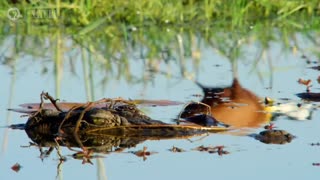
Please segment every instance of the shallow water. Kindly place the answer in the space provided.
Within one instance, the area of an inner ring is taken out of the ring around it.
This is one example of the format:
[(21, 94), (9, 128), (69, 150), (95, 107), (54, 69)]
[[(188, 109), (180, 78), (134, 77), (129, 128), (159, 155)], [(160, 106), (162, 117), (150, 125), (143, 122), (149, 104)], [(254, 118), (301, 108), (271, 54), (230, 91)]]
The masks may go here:
[[(311, 165), (320, 162), (318, 155), (320, 151), (320, 147), (309, 145), (320, 141), (318, 133), (320, 111), (316, 108), (312, 110), (311, 120), (301, 121), (293, 120), (284, 115), (276, 118), (275, 123), (278, 128), (286, 130), (297, 137), (290, 143), (281, 145), (273, 144), (265, 144), (248, 136), (236, 133), (211, 134), (207, 136), (198, 136), (188, 139), (164, 140), (148, 140), (143, 142), (135, 147), (127, 149), (120, 153), (103, 154), (104, 158), (92, 159), (93, 165), (81, 164), (82, 160), (76, 160), (69, 156), (75, 153), (62, 146), (62, 153), (68, 160), (61, 164), (59, 172), (57, 168), (60, 160), (55, 149), (49, 157), (43, 160), (39, 158), (39, 150), (35, 147), (21, 147), (29, 144), (30, 140), (24, 131), (4, 128), (0, 129), (2, 149), (0, 160), (0, 179), (72, 179), (130, 179), (197, 179), (211, 178), (232, 179), (236, 178), (257, 179), (299, 179), (314, 178), (319, 176), (319, 167)], [(297, 93), (304, 92), (306, 88), (296, 82), (300, 78), (313, 80), (312, 91), (318, 91), (319, 86), (316, 82), (319, 73), (306, 67), (311, 66), (301, 57), (302, 51), (295, 53), (291, 51), (283, 52), (280, 43), (275, 42), (270, 45), (268, 52), (273, 68), (269, 70), (267, 60), (260, 60), (256, 68), (253, 63), (257, 46), (253, 43), (247, 46), (248, 51), (245, 57), (238, 60), (238, 78), (241, 85), (261, 98), (268, 97), (277, 100), (281, 98), (288, 98), (290, 102), (309, 104), (294, 95)], [(57, 92), (55, 82), (52, 62), (33, 61), (32, 57), (26, 56), (20, 58), (16, 68), (16, 74), (14, 78), (11, 69), (4, 65), (0, 66), (0, 76), (2, 81), (0, 111), (2, 119), (1, 126), (12, 124), (24, 123), (26, 118), (17, 113), (8, 112), (6, 108), (17, 108), (19, 104), (31, 102), (39, 102), (39, 94), (43, 91), (47, 91), (53, 95)], [(123, 79), (119, 80), (115, 77), (109, 77), (109, 81), (105, 84), (98, 83), (103, 74), (98, 70), (93, 73), (95, 81), (94, 87), (95, 99), (106, 97), (119, 97), (137, 99), (165, 99), (187, 103), (192, 100), (198, 101), (202, 99), (193, 95), (202, 94), (202, 90), (191, 80), (180, 76), (178, 64), (170, 61), (168, 65), (162, 62), (159, 66), (162, 71), (172, 68), (172, 77), (155, 72), (153, 82), (141, 83), (129, 83)], [(187, 60), (186, 68), (201, 84), (214, 87), (226, 87), (231, 85), (233, 75), (230, 61), (209, 47), (202, 45), (200, 51), (202, 55), (197, 74), (191, 63)], [(60, 97), (62, 101), (76, 101), (83, 102), (87, 101), (81, 62), (79, 58), (75, 65), (76, 73), (72, 73), (66, 64), (61, 82)], [(142, 110), (153, 118), (168, 122), (177, 117), (182, 109), (183, 105), (156, 107), (141, 106)], [(230, 154), (221, 156), (192, 150), (200, 145), (209, 146), (223, 145)], [(139, 78), (145, 70), (141, 68), (143, 64), (132, 55), (130, 62), (130, 71)], [(158, 152), (147, 157), (146, 161), (129, 152), (143, 149), (145, 145), (148, 149), (146, 150)], [(261, 123), (260, 127), (240, 131), (241, 134), (248, 133), (257, 133), (262, 130), (265, 123)], [(175, 153), (168, 151), (173, 145), (183, 149), (187, 152)], [(311, 44), (300, 38), (302, 49), (309, 49)], [(22, 169), (17, 173), (10, 169), (16, 163), (21, 164)], [(42, 75), (41, 71), (43, 66), (47, 67), (49, 73)], [(315, 57), (307, 53), (308, 58), (317, 61)], [(317, 103), (313, 103), (315, 108)]]

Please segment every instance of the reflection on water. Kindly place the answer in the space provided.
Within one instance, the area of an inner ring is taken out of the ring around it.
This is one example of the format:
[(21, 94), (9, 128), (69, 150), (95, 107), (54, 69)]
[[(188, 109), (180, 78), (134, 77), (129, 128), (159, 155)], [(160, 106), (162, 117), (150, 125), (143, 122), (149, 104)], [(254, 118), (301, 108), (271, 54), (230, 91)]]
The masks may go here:
[[(185, 177), (196, 178), (190, 167), (190, 162), (194, 162), (200, 168), (204, 170), (199, 176), (205, 178), (211, 177), (212, 173), (208, 173), (214, 168), (227, 174), (231, 170), (238, 172), (239, 167), (255, 168), (257, 161), (262, 162), (257, 170), (262, 173), (268, 168), (272, 167), (276, 164), (277, 168), (285, 168), (287, 173), (291, 170), (286, 166), (288, 162), (300, 168), (297, 161), (312, 164), (312, 157), (294, 159), (298, 153), (304, 152), (304, 144), (308, 143), (308, 138), (316, 138), (312, 134), (313, 130), (306, 134), (305, 130), (310, 128), (308, 123), (318, 124), (315, 120), (305, 123), (293, 124), (285, 118), (279, 118), (276, 123), (281, 129), (285, 129), (299, 137), (295, 140), (280, 147), (269, 143), (267, 148), (260, 142), (248, 137), (231, 137), (227, 135), (216, 134), (191, 142), (184, 138), (173, 140), (142, 138), (119, 137), (98, 135), (80, 137), (81, 141), (92, 153), (85, 154), (79, 147), (72, 137), (63, 141), (58, 140), (60, 147), (59, 149), (54, 138), (48, 138), (27, 132), (36, 147), (31, 149), (21, 149), (20, 146), (28, 142), (22, 134), (18, 145), (9, 144), (11, 160), (6, 160), (9, 174), (11, 170), (10, 167), (18, 161), (24, 168), (19, 173), (31, 174), (30, 167), (35, 167), (44, 171), (54, 171), (58, 168), (58, 176), (70, 177), (69, 173), (94, 176), (97, 170), (91, 170), (89, 164), (93, 163), (95, 169), (98, 169), (98, 163), (92, 159), (97, 158), (104, 162), (106, 167), (99, 165), (106, 171), (108, 178), (121, 179), (132, 177), (145, 179), (153, 177), (161, 169), (178, 177)], [(236, 127), (245, 127), (258, 128), (268, 122), (268, 115), (263, 113), (264, 107), (256, 93), (264, 96), (265, 92), (260, 89), (256, 90), (256, 83), (251, 84), (243, 80), (243, 74), (239, 74), (239, 79), (234, 79), (231, 85), (227, 87), (220, 86), (211, 88), (199, 84), (204, 93), (204, 97), (200, 101), (209, 105), (215, 118), (227, 124), (231, 124)], [(226, 156), (220, 156), (208, 153), (199, 153), (192, 151), (172, 155), (167, 149), (174, 145), (187, 150), (203, 145), (205, 147), (212, 145), (213, 147), (222, 145), (227, 147), (226, 151), (231, 152)], [(41, 88), (35, 90), (34, 94), (21, 91), (23, 88), (18, 83), (19, 93), (26, 98), (19, 96), (15, 102), (14, 107), (22, 103), (37, 101), (39, 92), (46, 88), (38, 81), (32, 82)], [(152, 117), (157, 118), (159, 114), (167, 114), (170, 119), (178, 115), (180, 108), (164, 107), (154, 107), (159, 111)], [(187, 97), (193, 93), (180, 87), (171, 93), (175, 96), (184, 95), (174, 100), (187, 101), (181, 97)], [(150, 94), (163, 93), (164, 100), (169, 93), (165, 93), (167, 85), (163, 83), (155, 90), (148, 86)], [(192, 89), (197, 93), (202, 93), (193, 82), (185, 87)], [(186, 170), (183, 175), (179, 172), (171, 171), (178, 166)], [(28, 157), (28, 161), (13, 156), (18, 153), (23, 154), (24, 159)], [(72, 99), (76, 101), (78, 97), (72, 93), (66, 99)], [(44, 164), (38, 159), (39, 155), (38, 148), (42, 148), (39, 156), (44, 158)], [(213, 64), (209, 61), (204, 61), (206, 68)], [(52, 173), (38, 175), (43, 177), (56, 175)], [(147, 172), (141, 172), (141, 166), (148, 168)], [(133, 153), (140, 154), (142, 159), (138, 159)], [(156, 179), (169, 178), (165, 174)], [(15, 120), (21, 122), (20, 118), (15, 114)], [(64, 92), (73, 89), (67, 86)], [(76, 85), (80, 85), (82, 81), (76, 81)], [(315, 143), (318, 139), (309, 139)], [(149, 147), (143, 152), (143, 146)], [(83, 162), (88, 166), (79, 166)], [(122, 95), (114, 92), (113, 96)], [(145, 114), (153, 114), (152, 110)], [(146, 162), (141, 160), (147, 156)], [(90, 171), (85, 173), (78, 173), (81, 171)], [(204, 84), (211, 84), (207, 80)], [(309, 168), (303, 172), (310, 172)], [(15, 134), (20, 131), (11, 131)], [(130, 174), (125, 175), (124, 170)], [(311, 154), (316, 155), (317, 151)], [(71, 76), (66, 76), (68, 80)], [(60, 155), (56, 156), (57, 151)], [(276, 173), (280, 171), (275, 169)], [(78, 90), (80, 86), (76, 86)], [(294, 85), (289, 85), (294, 88)]]
[[(3, 87), (17, 87), (9, 90), (4, 88), (3, 98), (8, 98), (8, 94), (16, 92), (16, 96), (12, 106), (36, 100), (41, 90), (56, 91), (56, 95), (75, 101), (83, 101), (86, 94), (88, 102), (96, 98), (125, 96), (146, 99), (169, 98), (185, 102), (192, 92), (200, 93), (195, 84), (188, 80), (202, 76), (209, 77), (203, 84), (212, 84), (216, 82), (226, 84), (229, 70), (228, 66), (236, 61), (245, 66), (238, 69), (239, 76), (227, 87), (219, 85), (212, 87), (196, 83), (203, 90), (204, 96), (200, 101), (210, 106), (211, 114), (218, 120), (237, 128), (249, 127), (258, 132), (262, 126), (270, 121), (270, 117), (257, 94), (263, 97), (267, 94), (276, 98), (288, 97), (295, 98), (294, 94), (301, 91), (295, 85), (297, 76), (315, 76), (303, 68), (304, 64), (295, 53), (304, 53), (301, 39), (312, 39), (308, 46), (312, 48), (316, 47), (318, 32), (310, 33), (301, 33), (291, 32), (290, 28), (278, 29), (280, 33), (268, 26), (268, 30), (264, 29), (266, 24), (254, 25), (250, 30), (242, 29), (225, 33), (226, 29), (218, 31), (210, 30), (206, 27), (199, 31), (175, 27), (167, 31), (153, 27), (147, 28), (139, 27), (138, 31), (129, 31), (127, 26), (121, 24), (116, 26), (108, 26), (105, 31), (109, 33), (102, 38), (98, 35), (79, 37), (64, 36), (60, 29), (53, 37), (12, 35), (1, 37), (1, 60), (3, 69), (14, 66), (14, 74), (10, 81), (10, 73), (2, 71), (4, 79)], [(63, 140), (33, 132), (27, 132), (28, 137), (33, 141), (32, 145), (40, 149), (40, 158), (46, 159), (49, 163), (37, 164), (38, 151), (21, 150), (20, 146), (28, 141), (19, 131), (11, 131), (10, 141), (4, 163), (8, 169), (19, 160), (25, 168), (22, 175), (31, 176), (35, 166), (40, 173), (39, 178), (53, 176), (46, 171), (54, 169), (50, 161), (55, 161), (52, 152), (58, 152), (59, 161), (64, 162), (64, 155), (71, 153), (73, 158), (81, 159), (84, 163), (93, 163), (100, 172), (104, 172), (106, 168), (101, 164), (106, 163), (108, 174), (115, 179), (135, 178), (140, 179), (165, 179), (180, 178), (191, 179), (212, 177), (212, 169), (219, 171), (214, 177), (224, 179), (235, 179), (228, 174), (240, 174), (245, 172), (255, 179), (261, 178), (274, 179), (274, 175), (265, 174), (266, 170), (296, 178), (297, 172), (309, 173), (315, 170), (306, 168), (305, 163), (311, 165), (319, 151), (313, 149), (310, 154), (306, 152), (308, 141), (318, 142), (317, 129), (319, 125), (318, 116), (316, 112), (310, 121), (301, 122), (289, 121), (289, 116), (276, 117), (276, 123), (278, 127), (296, 135), (297, 139), (281, 147), (271, 144), (267, 146), (246, 136), (234, 136), (215, 134), (201, 138), (197, 141), (189, 141), (187, 136), (176, 140), (157, 137), (131, 137), (96, 134), (77, 137), (83, 145), (88, 148), (89, 153), (85, 153), (73, 135)], [(187, 149), (193, 147), (226, 146), (231, 153), (226, 157), (205, 156), (190, 151), (174, 157), (167, 153), (167, 149), (174, 145)], [(68, 173), (80, 175), (79, 179), (90, 179), (96, 172), (88, 167), (77, 166), (79, 161), (70, 161), (64, 168), (58, 163), (58, 171), (69, 178)], [(180, 108), (162, 107), (154, 111), (147, 108), (146, 113), (155, 118), (166, 115), (167, 121), (177, 116)], [(136, 153), (144, 158), (153, 152), (159, 152), (144, 164), (128, 156), (117, 156), (120, 152)], [(207, 110), (205, 106), (194, 107), (190, 104), (186, 108), (186, 112), (193, 114)], [(270, 75), (275, 89), (271, 92), (264, 89), (264, 82)], [(288, 58), (277, 56), (285, 51), (289, 54)], [(285, 115), (289, 112), (281, 110), (277, 108), (278, 114)], [(4, 174), (6, 179), (10, 179), (11, 175), (6, 170)], [(194, 170), (194, 164), (201, 169), (201, 174)], [(91, 158), (99, 158), (100, 162), (96, 163), (92, 162)], [(8, 107), (2, 104), (1, 112), (5, 112)], [(141, 166), (147, 167), (149, 171), (141, 172)], [(20, 121), (18, 115), (13, 115), (15, 122)], [(307, 119), (309, 112), (304, 114), (301, 119)], [(305, 152), (306, 156), (297, 156), (300, 152)], [(222, 63), (222, 68), (213, 65)], [(298, 107), (295, 112), (303, 112)], [(255, 169), (255, 174), (247, 169)], [(107, 90), (107, 93), (95, 93)], [(177, 172), (177, 166), (183, 170)], [(166, 173), (159, 174), (159, 169)], [(181, 113), (181, 117), (189, 115)], [(294, 83), (287, 77), (292, 77)], [(101, 160), (100, 156), (107, 157)], [(9, 102), (9, 98), (3, 101)]]
[[(40, 128), (26, 128), (25, 131), (28, 136), (32, 141), (29, 146), (23, 146), (26, 147), (35, 147), (39, 149), (40, 153), (39, 157), (42, 161), (50, 157), (51, 153), (56, 150), (58, 154), (60, 163), (58, 165), (58, 169), (61, 164), (67, 160), (66, 155), (61, 153), (61, 147), (67, 147), (72, 154), (71, 157), (75, 159), (82, 160), (82, 164), (88, 163), (93, 164), (92, 159), (103, 158), (108, 154), (115, 153), (125, 153), (127, 149), (132, 148), (146, 141), (164, 140), (168, 140), (172, 139), (177, 140), (187, 140), (195, 136), (202, 136), (204, 137), (208, 135), (208, 131), (198, 132), (191, 132), (192, 128), (188, 133), (175, 133), (175, 135), (163, 134), (163, 135), (151, 133), (150, 136), (146, 135), (152, 131), (145, 130), (147, 131), (134, 134), (130, 133), (122, 135), (114, 135), (100, 130), (87, 133), (72, 134), (66, 135), (62, 138), (39, 127)], [(144, 161), (151, 155), (158, 152), (148, 151), (146, 146), (143, 150), (133, 151), (127, 151), (128, 153), (132, 153), (138, 157), (142, 157)], [(18, 124), (20, 125), (12, 125), (11, 128), (16, 129), (24, 129), (24, 125)], [(182, 152), (184, 151), (176, 147), (171, 152)], [(216, 152), (220, 154), (226, 152), (218, 149)], [(185, 132), (187, 130), (181, 130)]]

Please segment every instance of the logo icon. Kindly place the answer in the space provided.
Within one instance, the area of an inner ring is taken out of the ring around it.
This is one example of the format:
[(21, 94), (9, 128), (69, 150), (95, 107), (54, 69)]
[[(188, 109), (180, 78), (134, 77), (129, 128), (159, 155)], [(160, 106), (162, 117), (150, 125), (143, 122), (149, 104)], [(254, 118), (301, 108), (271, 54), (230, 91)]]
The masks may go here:
[(9, 8), (7, 12), (7, 16), (11, 21), (15, 21), (19, 19), (20, 18), (22, 18), (22, 16), (18, 8), (14, 7), (13, 8)]

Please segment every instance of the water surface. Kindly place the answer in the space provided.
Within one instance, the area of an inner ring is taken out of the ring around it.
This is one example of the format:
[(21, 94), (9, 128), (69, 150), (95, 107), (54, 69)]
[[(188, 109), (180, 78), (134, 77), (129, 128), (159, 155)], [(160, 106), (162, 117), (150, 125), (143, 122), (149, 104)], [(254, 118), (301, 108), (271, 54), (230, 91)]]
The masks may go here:
[[(103, 158), (92, 160), (93, 165), (80, 163), (83, 161), (73, 159), (70, 155), (75, 153), (62, 146), (62, 154), (68, 159), (57, 169), (59, 162), (56, 150), (48, 157), (43, 160), (39, 158), (39, 150), (35, 147), (26, 148), (21, 146), (29, 145), (30, 140), (24, 131), (0, 128), (2, 149), (0, 163), (1, 168), (0, 179), (72, 179), (132, 179), (227, 179), (242, 178), (251, 179), (307, 179), (318, 177), (319, 167), (311, 165), (320, 161), (318, 157), (319, 147), (309, 145), (319, 141), (318, 128), (320, 126), (318, 104), (311, 102), (304, 102), (294, 94), (306, 91), (305, 87), (297, 83), (298, 78), (311, 79), (313, 83), (312, 91), (317, 92), (320, 86), (316, 81), (319, 72), (307, 68), (316, 64), (307, 64), (305, 59), (301, 57), (305, 53), (313, 62), (318, 60), (308, 49), (313, 48), (313, 44), (297, 33), (300, 49), (296, 52), (291, 49), (283, 50), (283, 45), (279, 42), (270, 42), (270, 47), (256, 65), (254, 60), (260, 47), (255, 43), (250, 43), (242, 48), (245, 52), (243, 56), (234, 60), (237, 64), (237, 73), (233, 72), (231, 60), (220, 54), (214, 48), (202, 43), (200, 47), (201, 58), (198, 67), (194, 66), (190, 57), (186, 57), (185, 68), (187, 76), (183, 76), (178, 61), (160, 62), (156, 65), (159, 69), (154, 73), (146, 75), (142, 60), (135, 56), (136, 52), (129, 53), (128, 60), (130, 73), (139, 79), (147, 79), (142, 82), (134, 82), (110, 74), (106, 83), (101, 82), (105, 74), (98, 65), (93, 66), (94, 70), (92, 75), (94, 100), (106, 97), (119, 97), (135, 99), (165, 99), (187, 103), (192, 100), (200, 101), (201, 97), (193, 96), (204, 92), (195, 84), (195, 80), (206, 86), (217, 87), (227, 87), (231, 85), (234, 75), (236, 74), (242, 86), (260, 98), (269, 97), (277, 101), (282, 98), (287, 98), (289, 102), (308, 104), (313, 104), (312, 115), (309, 120), (301, 121), (293, 120), (285, 115), (277, 117), (274, 123), (279, 129), (283, 129), (298, 137), (290, 143), (280, 145), (276, 144), (264, 144), (251, 137), (234, 133), (212, 134), (201, 137), (197, 136), (189, 139), (167, 140), (148, 140), (143, 142), (135, 147), (127, 149), (120, 153), (105, 154)], [(16, 62), (11, 69), (8, 65), (0, 65), (0, 76), (2, 81), (0, 109), (0, 113), (2, 118), (1, 125), (24, 123), (27, 119), (20, 114), (8, 112), (6, 108), (16, 108), (20, 104), (30, 102), (39, 102), (39, 96), (42, 91), (46, 91), (59, 98), (63, 101), (70, 101), (87, 102), (88, 98), (83, 69), (83, 62), (80, 56), (74, 59), (73, 71), (69, 63), (65, 60), (58, 86), (53, 61), (38, 61), (34, 56), (17, 56)], [(172, 123), (172, 119), (178, 116), (184, 105), (161, 107), (151, 107), (141, 106), (142, 110), (153, 118)], [(209, 146), (223, 145), (230, 154), (221, 156), (192, 150), (200, 145)], [(143, 149), (144, 146), (157, 153), (147, 157), (146, 161), (129, 152)], [(261, 131), (266, 122), (257, 127), (248, 129), (243, 132), (256, 133)], [(182, 148), (187, 152), (175, 153), (168, 151), (173, 145)], [(10, 169), (16, 162), (24, 167), (17, 173)], [(8, 44), (4, 43), (1, 48), (5, 49)], [(10, 43), (10, 37), (5, 39)], [(47, 73), (43, 73), (44, 66)]]

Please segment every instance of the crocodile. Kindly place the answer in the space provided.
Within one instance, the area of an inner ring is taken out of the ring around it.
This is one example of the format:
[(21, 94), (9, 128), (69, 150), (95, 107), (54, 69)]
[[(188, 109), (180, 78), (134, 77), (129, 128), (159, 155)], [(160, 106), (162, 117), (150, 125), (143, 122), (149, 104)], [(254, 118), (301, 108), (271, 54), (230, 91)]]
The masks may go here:
[[(95, 102), (91, 102), (83, 104), (78, 103), (75, 107), (70, 108), (66, 110), (59, 107), (59, 103), (47, 93), (41, 93), (41, 103), (36, 107), (30, 107), (26, 110), (22, 110), (10, 109), (12, 110), (29, 114), (29, 117), (24, 127), (28, 135), (34, 131), (40, 134), (52, 137), (57, 136), (65, 136), (77, 134), (83, 135), (94, 134), (107, 134), (124, 136), (165, 137), (175, 137), (180, 136), (193, 135), (210, 132), (218, 132), (227, 130), (227, 127), (220, 127), (215, 124), (210, 124), (210, 126), (202, 126), (194, 123), (181, 125), (171, 124), (163, 122), (159, 120), (155, 120), (143, 113), (135, 104), (130, 101), (121, 99), (103, 99)], [(44, 103), (44, 99), (49, 99), (54, 108), (47, 108), (47, 103)]]

